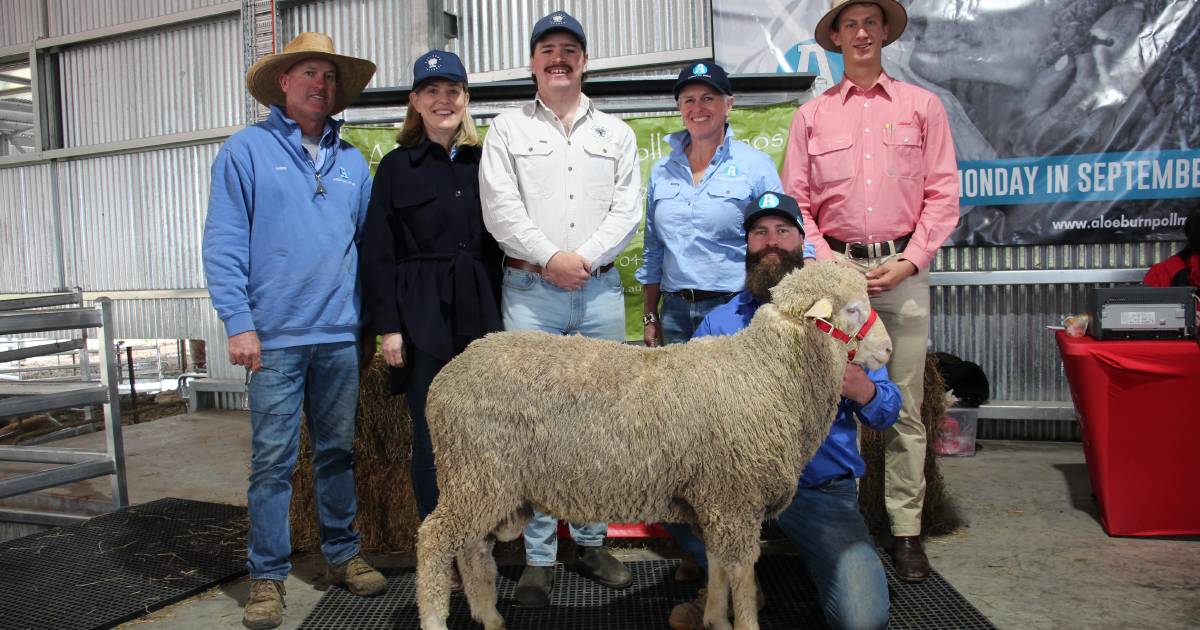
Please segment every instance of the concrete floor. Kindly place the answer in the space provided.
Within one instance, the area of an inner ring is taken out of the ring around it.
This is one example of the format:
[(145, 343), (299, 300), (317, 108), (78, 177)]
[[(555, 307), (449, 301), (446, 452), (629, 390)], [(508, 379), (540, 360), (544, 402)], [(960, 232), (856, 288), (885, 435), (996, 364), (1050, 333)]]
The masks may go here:
[[(1200, 628), (1200, 537), (1147, 539), (1108, 537), (1101, 528), (1080, 444), (987, 441), (976, 457), (941, 459), (942, 470), (969, 525), (954, 534), (926, 542), (933, 566), (976, 607), (1000, 628)], [(126, 428), (130, 500), (137, 504), (165, 496), (242, 504), (248, 467), (249, 428), (244, 412), (208, 411)], [(179, 629), (240, 628), (241, 608), (249, 585), (244, 578), (149, 615), (127, 625)], [(323, 594), (323, 560), (310, 556), (295, 559), (296, 567), (286, 586), (288, 607), (283, 628), (296, 628)], [(109, 491), (106, 478), (55, 489), (63, 500), (103, 503)], [(653, 544), (619, 549), (620, 556), (630, 561), (675, 554), (671, 548)], [(61, 442), (63, 446), (97, 448), (104, 437), (96, 433)], [(411, 565), (412, 557), (374, 557), (379, 564)]]

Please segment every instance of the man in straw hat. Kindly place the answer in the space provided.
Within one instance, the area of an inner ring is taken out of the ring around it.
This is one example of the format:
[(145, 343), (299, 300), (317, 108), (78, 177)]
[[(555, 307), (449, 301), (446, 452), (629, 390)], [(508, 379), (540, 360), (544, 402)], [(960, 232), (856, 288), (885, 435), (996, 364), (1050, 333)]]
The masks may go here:
[(329, 36), (304, 32), (286, 45), (283, 53), (260, 58), (247, 72), (247, 87), (255, 99), (271, 108), (268, 119), (234, 134), (221, 149), (212, 167), (212, 187), (203, 245), (205, 269), (212, 301), (227, 330), (230, 362), (245, 367), (252, 426), (251, 470), (247, 500), (250, 519), (247, 566), (252, 582), (243, 622), (249, 628), (274, 628), (282, 622), (284, 583), (291, 567), (289, 525), (290, 479), (298, 453), (300, 413), (304, 409), (313, 446), (313, 474), (323, 553), (332, 567), (333, 580), (357, 595), (375, 595), (386, 589), (386, 580), (359, 556), (359, 535), (351, 526), (356, 510), (352, 449), (359, 382), (357, 342), (361, 323), (357, 249), (372, 186), (367, 163), (357, 149), (339, 139), (340, 122), (329, 117), (345, 109), (362, 91), (376, 70), (371, 61), (335, 54)]
[[(586, 37), (579, 21), (563, 11), (555, 11), (535, 22), (530, 40), (530, 60), (538, 96), (522, 108), (502, 113), (495, 120), (485, 140), (480, 166), (480, 191), (484, 223), (506, 256), (502, 292), (502, 314), (505, 330), (540, 330), (554, 334), (578, 334), (624, 342), (625, 320), (621, 280), (612, 262), (632, 238), (641, 219), (636, 143), (632, 129), (620, 119), (600, 111), (581, 91), (587, 64)], [(524, 531), (527, 564), (514, 593), (518, 606), (541, 607), (549, 605), (557, 551), (556, 518), (537, 511)], [(632, 585), (632, 573), (603, 547), (606, 524), (571, 524), (572, 535), (579, 549), (577, 570), (597, 582), (615, 589)], [(560, 369), (564, 366), (530, 366), (534, 369)]]
[(817, 260), (836, 260), (864, 272), (873, 304), (891, 335), (895, 350), (887, 369), (903, 394), (900, 421), (886, 432), (885, 495), (894, 541), (891, 550), (899, 579), (919, 582), (928, 576), (929, 566), (920, 538), (924, 492), (925, 431), (920, 413), (929, 318), (929, 266), (936, 251), (955, 228), (959, 217), (955, 153), (945, 109), (935, 94), (889, 77), (882, 69), (882, 48), (899, 38), (908, 20), (904, 8), (894, 0), (833, 0), (830, 9), (816, 25), (815, 39), (824, 49), (844, 55), (845, 75), (841, 82), (804, 104), (793, 117), (782, 176), (785, 191), (797, 199), (804, 215), (807, 238), (815, 247)]

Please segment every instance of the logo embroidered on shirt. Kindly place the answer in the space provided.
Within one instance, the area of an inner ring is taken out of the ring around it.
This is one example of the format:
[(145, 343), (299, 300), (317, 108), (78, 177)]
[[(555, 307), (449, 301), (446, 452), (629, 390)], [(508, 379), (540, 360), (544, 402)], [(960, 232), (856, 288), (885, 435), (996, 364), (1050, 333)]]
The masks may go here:
[(280, 165), (274, 166), (274, 170), (279, 171), (286, 171), (288, 170), (286, 166)]
[(349, 173), (345, 167), (339, 167), (339, 174), (333, 181), (341, 182), (346, 184), (355, 185), (355, 182), (351, 178)]
[(726, 169), (725, 175), (729, 177), (736, 177), (738, 174), (738, 168), (735, 164), (730, 163)]
[(597, 138), (602, 139), (606, 139), (608, 132), (606, 128), (602, 126), (597, 126), (592, 128), (592, 132)]
[(761, 209), (769, 209), (778, 207), (780, 202), (779, 198), (775, 195), (771, 193), (766, 193), (761, 198), (758, 204)]

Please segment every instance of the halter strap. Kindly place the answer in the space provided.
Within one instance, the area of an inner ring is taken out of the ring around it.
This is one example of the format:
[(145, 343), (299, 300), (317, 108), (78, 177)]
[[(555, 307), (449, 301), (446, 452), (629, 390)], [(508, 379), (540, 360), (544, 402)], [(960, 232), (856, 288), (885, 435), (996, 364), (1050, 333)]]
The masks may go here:
[[(846, 345), (850, 345), (852, 341), (859, 342), (863, 340), (877, 320), (877, 312), (872, 308), (867, 319), (867, 320), (853, 336), (839, 329), (827, 320), (819, 317), (813, 319), (814, 325), (822, 332), (830, 336)], [(851, 348), (848, 352), (848, 360), (852, 361), (855, 357), (857, 348)]]

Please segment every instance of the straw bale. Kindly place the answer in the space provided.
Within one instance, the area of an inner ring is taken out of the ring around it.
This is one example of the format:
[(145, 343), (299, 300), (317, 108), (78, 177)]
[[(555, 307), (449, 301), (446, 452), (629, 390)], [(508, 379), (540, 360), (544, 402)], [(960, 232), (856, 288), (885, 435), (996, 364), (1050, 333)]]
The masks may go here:
[[(387, 366), (380, 355), (376, 355), (361, 384), (355, 443), (355, 476), (358, 500), (358, 510), (354, 525), (361, 534), (363, 551), (376, 552), (410, 552), (414, 550), (417, 529), (420, 522), (416, 511), (410, 474), (411, 456), (411, 421), (403, 395), (390, 395)], [(307, 431), (302, 428), (300, 454), (292, 480), (291, 524), (293, 547), (299, 551), (319, 549), (319, 539), (312, 487), (311, 454)]]

